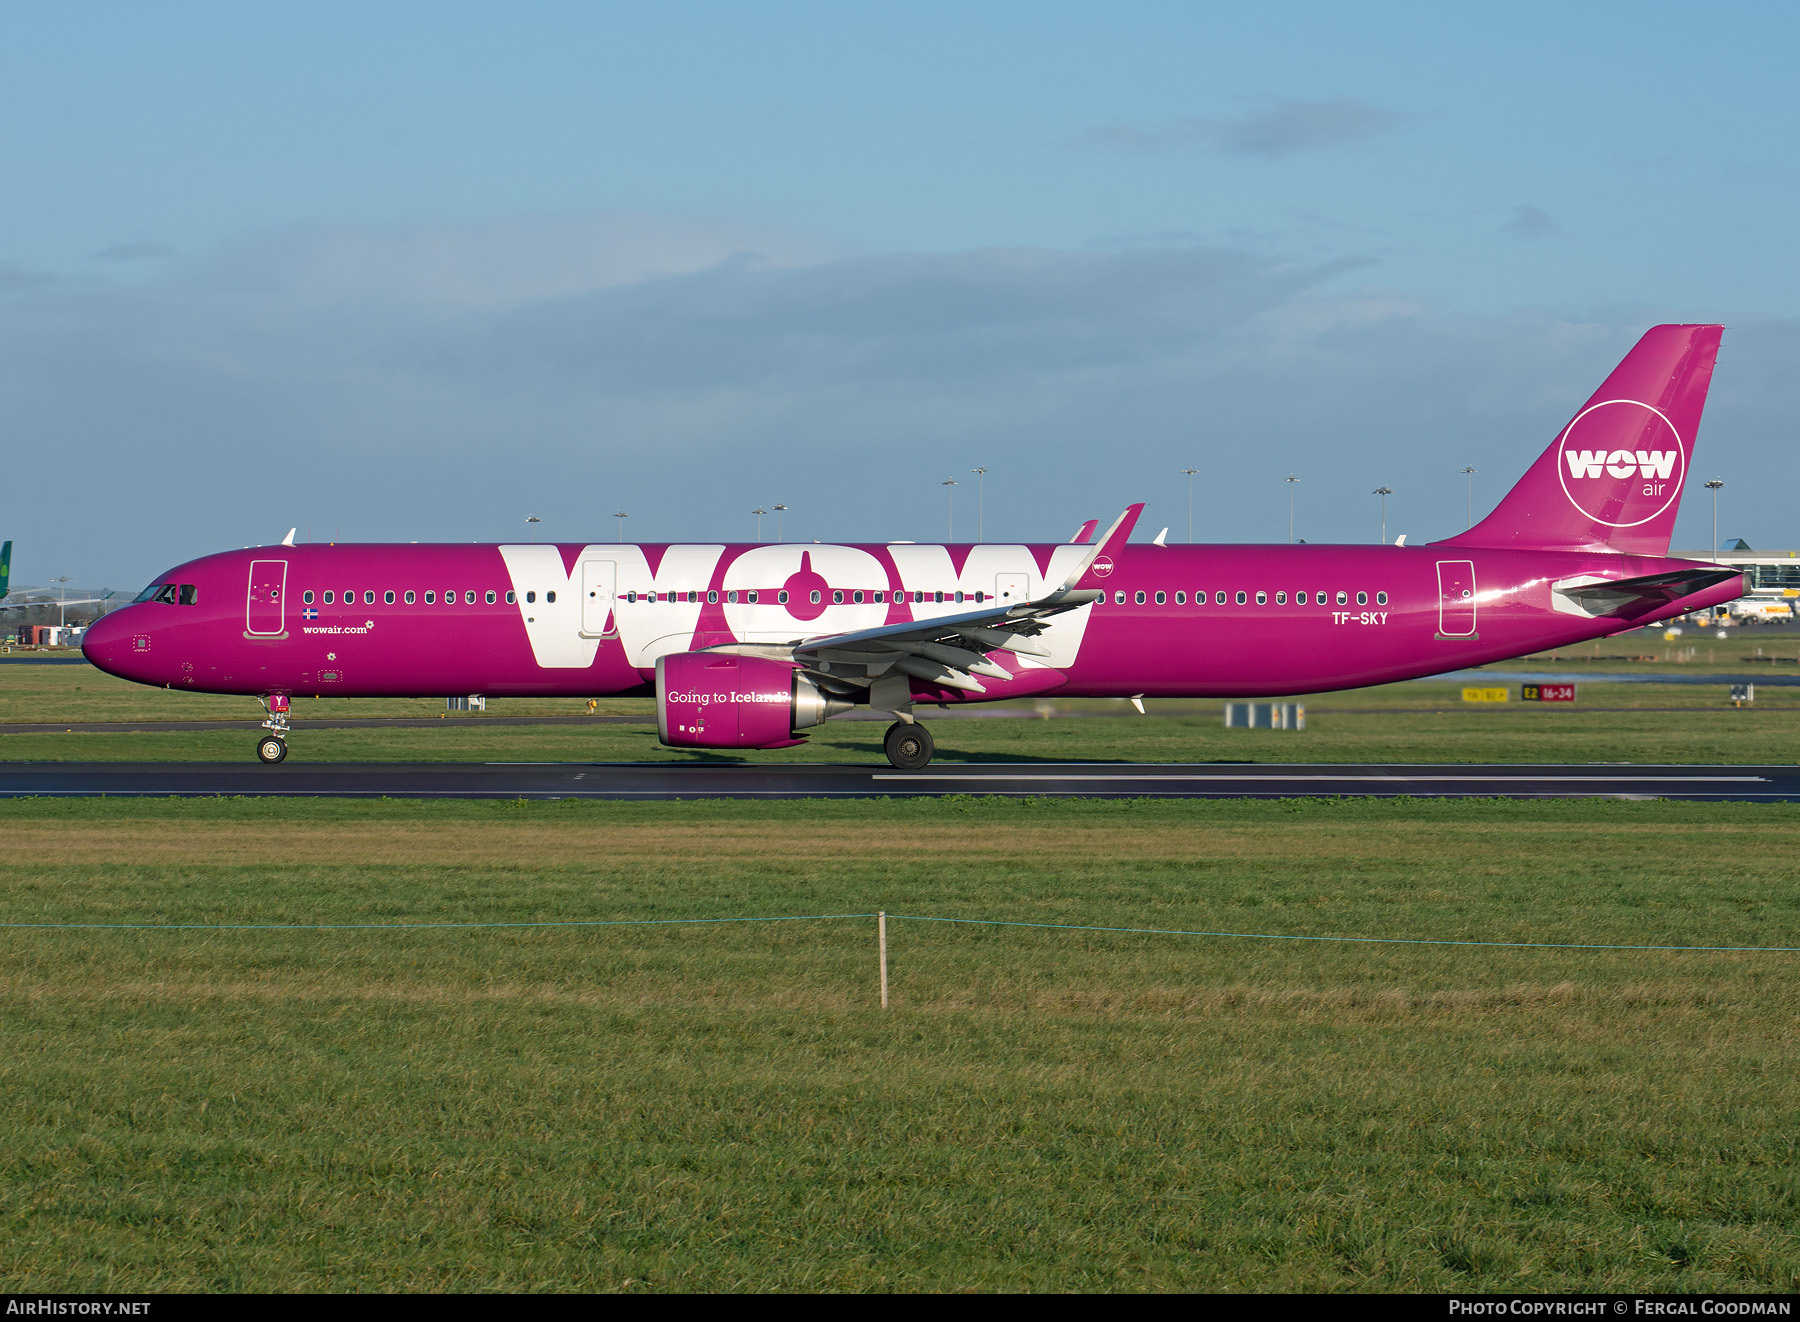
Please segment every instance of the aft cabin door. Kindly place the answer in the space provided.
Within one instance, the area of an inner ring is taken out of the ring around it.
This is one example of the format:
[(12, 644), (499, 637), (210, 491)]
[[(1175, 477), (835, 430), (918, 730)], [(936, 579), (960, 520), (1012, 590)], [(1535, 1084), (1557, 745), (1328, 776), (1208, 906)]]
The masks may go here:
[(592, 560), (582, 562), (582, 635), (592, 637), (612, 637), (618, 632), (615, 612), (616, 562)]
[(1029, 577), (1025, 574), (998, 574), (996, 578), (995, 595), (1002, 604), (1008, 607), (1025, 604), (1029, 599)]
[(1438, 638), (1475, 638), (1477, 625), (1474, 568), (1471, 560), (1439, 561), (1437, 567), (1440, 591)]
[(269, 637), (281, 635), (284, 631), (284, 601), (287, 564), (286, 560), (253, 560), (250, 565), (246, 612), (246, 632), (252, 636)]

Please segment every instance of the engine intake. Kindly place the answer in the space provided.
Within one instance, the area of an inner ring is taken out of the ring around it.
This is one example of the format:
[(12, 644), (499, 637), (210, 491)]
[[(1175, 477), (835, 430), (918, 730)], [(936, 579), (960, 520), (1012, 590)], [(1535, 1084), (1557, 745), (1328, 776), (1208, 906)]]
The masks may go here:
[(822, 724), (828, 717), (850, 709), (853, 704), (825, 696), (796, 664), (718, 652), (688, 652), (658, 657), (656, 673), (659, 740), (667, 746), (725, 748), (775, 748), (805, 742), (794, 737), (799, 730)]

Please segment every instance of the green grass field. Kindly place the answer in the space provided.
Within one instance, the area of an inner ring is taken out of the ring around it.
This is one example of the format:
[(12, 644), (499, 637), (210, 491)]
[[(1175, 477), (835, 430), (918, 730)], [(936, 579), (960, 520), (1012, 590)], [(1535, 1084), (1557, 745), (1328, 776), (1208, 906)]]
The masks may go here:
[[(1028, 760), (1357, 762), (1361, 761), (1794, 763), (1800, 688), (1762, 687), (1752, 708), (1731, 707), (1726, 684), (1583, 683), (1573, 708), (1513, 702), (1497, 706), (1464, 703), (1462, 682), (1426, 680), (1306, 698), (1308, 729), (1296, 732), (1224, 730), (1217, 701), (1152, 700), (1141, 718), (1120, 701), (1062, 700), (1044, 705), (1050, 715), (951, 720), (923, 710), (944, 761)], [(650, 699), (606, 699), (599, 713), (642, 717), (644, 725), (506, 727), (477, 716), (454, 716), (426, 729), (320, 730), (309, 719), (442, 716), (441, 700), (295, 700), (291, 760), (881, 761), (882, 724), (834, 721), (811, 732), (807, 745), (752, 754), (676, 751), (657, 744)], [(84, 666), (0, 665), (0, 760), (247, 760), (255, 743), (252, 731), (4, 734), (8, 723), (261, 719), (255, 699), (171, 692), (133, 685)], [(490, 702), (491, 715), (578, 715), (588, 710), (580, 699), (500, 699)], [(1717, 644), (1720, 669), (1754, 670), (1753, 649), (1766, 643)], [(1655, 670), (1653, 663), (1557, 662), (1559, 669)], [(1662, 668), (1687, 674), (1707, 667), (1700, 661)]]
[[(893, 922), (893, 1010), (877, 1009), (873, 922), (843, 919), (779, 924), (243, 932), (1, 929), (0, 1272), (8, 1290), (807, 1289), (1793, 1290), (1800, 1287), (1796, 954), (1332, 944)], [(1289, 934), (1634, 944), (1800, 946), (1794, 807), (1643, 803), (942, 801), (734, 804), (15, 801), (1, 805), (0, 918), (11, 923), (323, 923), (522, 922), (869, 912)]]

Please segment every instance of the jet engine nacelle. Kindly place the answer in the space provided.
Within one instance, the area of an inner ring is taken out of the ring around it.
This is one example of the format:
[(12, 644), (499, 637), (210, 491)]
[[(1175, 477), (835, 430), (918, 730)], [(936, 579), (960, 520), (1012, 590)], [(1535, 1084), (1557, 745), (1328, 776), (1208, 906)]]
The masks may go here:
[(798, 666), (788, 662), (716, 652), (688, 652), (659, 657), (656, 668), (658, 726), (661, 743), (671, 746), (723, 748), (775, 748), (805, 742), (794, 737), (797, 731), (819, 724), (853, 704), (826, 697)]

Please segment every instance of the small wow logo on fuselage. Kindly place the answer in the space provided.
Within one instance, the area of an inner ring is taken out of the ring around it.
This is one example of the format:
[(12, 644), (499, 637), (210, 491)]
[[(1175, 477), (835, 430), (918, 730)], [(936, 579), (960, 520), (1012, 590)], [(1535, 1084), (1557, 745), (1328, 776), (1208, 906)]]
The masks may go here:
[(1615, 528), (1634, 527), (1660, 516), (1678, 500), (1685, 475), (1685, 447), (1670, 420), (1655, 407), (1633, 400), (1606, 400), (1589, 406), (1571, 422), (1560, 440), (1558, 471), (1564, 493), (1576, 509), (1595, 522)]

